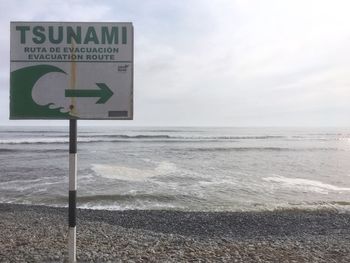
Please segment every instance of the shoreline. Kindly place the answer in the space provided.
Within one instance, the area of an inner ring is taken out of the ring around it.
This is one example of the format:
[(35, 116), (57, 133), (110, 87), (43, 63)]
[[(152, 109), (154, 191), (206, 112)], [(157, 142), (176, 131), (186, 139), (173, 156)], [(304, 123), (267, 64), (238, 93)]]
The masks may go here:
[[(77, 254), (78, 262), (123, 262), (127, 261), (142, 262), (186, 262), (190, 261), (215, 262), (350, 262), (350, 213), (331, 210), (306, 211), (302, 210), (290, 210), (255, 212), (187, 212), (167, 210), (125, 210), (121, 211), (77, 209)], [(11, 204), (0, 204), (0, 262), (64, 262), (67, 254), (67, 208)]]

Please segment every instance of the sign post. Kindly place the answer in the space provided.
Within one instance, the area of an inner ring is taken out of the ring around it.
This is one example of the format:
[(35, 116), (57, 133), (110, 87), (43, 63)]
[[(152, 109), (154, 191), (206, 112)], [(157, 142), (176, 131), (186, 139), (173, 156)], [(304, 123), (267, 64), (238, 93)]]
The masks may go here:
[(77, 120), (71, 118), (69, 121), (69, 203), (68, 214), (69, 224), (68, 247), (68, 256), (69, 262), (76, 262), (76, 207), (77, 185)]
[(68, 256), (69, 262), (76, 262), (76, 211), (77, 189), (77, 120), (133, 120), (133, 28), (132, 23), (101, 22), (97, 23), (83, 22), (11, 22), (11, 45), (10, 104), (10, 119), (38, 119), (69, 120), (69, 193), (68, 216), (69, 225), (68, 242)]

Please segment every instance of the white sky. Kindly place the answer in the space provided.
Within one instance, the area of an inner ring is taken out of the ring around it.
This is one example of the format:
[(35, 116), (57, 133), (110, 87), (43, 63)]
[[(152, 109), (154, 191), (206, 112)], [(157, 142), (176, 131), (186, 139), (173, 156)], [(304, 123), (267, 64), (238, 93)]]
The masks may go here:
[(124, 125), (225, 126), (350, 126), (350, 1), (332, 0), (263, 0), (131, 0), (92, 1), (86, 0), (63, 1), (49, 0), (24, 1), (17, 0), (0, 0), (0, 125), (64, 125), (68, 121), (9, 121), (9, 55), (10, 21), (100, 21), (133, 22), (135, 35), (135, 77), (134, 86), (135, 96), (134, 121), (80, 121), (84, 125)]

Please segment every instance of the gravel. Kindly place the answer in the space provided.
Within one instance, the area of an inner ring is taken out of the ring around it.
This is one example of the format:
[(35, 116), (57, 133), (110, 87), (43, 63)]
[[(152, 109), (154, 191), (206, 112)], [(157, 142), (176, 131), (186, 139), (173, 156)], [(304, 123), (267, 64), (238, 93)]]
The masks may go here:
[[(331, 210), (305, 211), (301, 210), (290, 210), (267, 212), (210, 212), (150, 211), (114, 211), (79, 209), (77, 223), (77, 254), (78, 262), (328, 262), (350, 262), (350, 213), (342, 213)], [(67, 262), (67, 208), (5, 204), (0, 204), (0, 262)]]

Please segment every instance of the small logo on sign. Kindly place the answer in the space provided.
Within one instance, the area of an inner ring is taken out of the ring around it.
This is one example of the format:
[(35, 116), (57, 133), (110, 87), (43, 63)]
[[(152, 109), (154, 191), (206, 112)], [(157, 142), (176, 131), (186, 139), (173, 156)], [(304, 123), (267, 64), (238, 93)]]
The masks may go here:
[(118, 68), (118, 72), (127, 72), (127, 70), (129, 66), (130, 65), (119, 65)]

